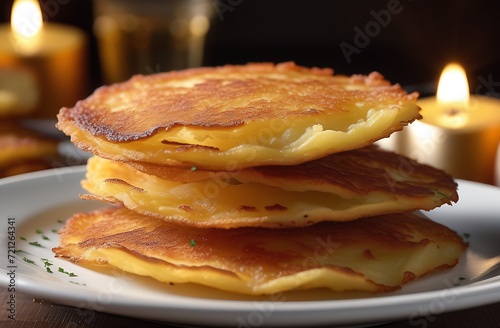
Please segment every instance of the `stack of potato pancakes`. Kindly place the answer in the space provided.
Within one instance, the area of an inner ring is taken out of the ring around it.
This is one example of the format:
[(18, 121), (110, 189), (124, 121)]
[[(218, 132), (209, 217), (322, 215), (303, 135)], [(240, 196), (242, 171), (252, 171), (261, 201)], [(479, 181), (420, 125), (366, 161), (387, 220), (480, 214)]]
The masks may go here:
[(90, 213), (76, 213), (61, 231), (61, 245), (53, 249), (56, 255), (78, 263), (107, 264), (168, 283), (195, 283), (244, 294), (270, 294), (295, 289), (325, 287), (335, 290), (392, 291), (417, 277), (455, 266), (466, 245), (456, 233), (412, 211), (427, 210), (457, 201), (456, 184), (450, 176), (441, 171), (371, 145), (421, 116), (416, 105), (417, 94), (408, 94), (398, 85), (392, 85), (379, 74), (346, 76), (334, 75), (331, 69), (306, 68), (290, 63), (275, 64), (265, 63), (196, 69), (134, 77), (126, 82), (100, 88), (88, 98), (60, 111), (57, 127), (70, 136), (76, 147), (96, 154), (88, 162), (86, 180), (81, 183), (90, 194), (80, 197), (118, 204)]
[(58, 153), (57, 147), (58, 142), (26, 128), (22, 126), (18, 120), (0, 117), (0, 178), (36, 171), (49, 169), (53, 167), (51, 163), (57, 159)]

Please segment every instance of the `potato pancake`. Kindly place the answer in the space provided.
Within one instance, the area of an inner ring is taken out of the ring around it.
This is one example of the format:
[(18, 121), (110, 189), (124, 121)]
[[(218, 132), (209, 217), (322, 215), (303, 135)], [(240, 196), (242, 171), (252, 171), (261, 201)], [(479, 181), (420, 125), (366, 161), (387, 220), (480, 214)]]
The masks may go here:
[(302, 228), (272, 229), (259, 228), (219, 229), (202, 229), (180, 225), (139, 215), (124, 208), (112, 207), (87, 214), (79, 213), (68, 220), (61, 232), (61, 245), (53, 250), (56, 255), (77, 263), (88, 264), (109, 264), (131, 273), (152, 277), (164, 283), (195, 283), (233, 292), (256, 295), (277, 293), (295, 289), (326, 287), (336, 291), (356, 290), (374, 292), (393, 291), (414, 279), (438, 270), (449, 269), (456, 265), (466, 245), (455, 232), (426, 218), (409, 213), (379, 216), (347, 222), (325, 222)]
[(232, 228), (245, 226), (276, 227), (305, 226), (322, 221), (346, 221), (368, 216), (422, 209), (429, 210), (446, 203), (450, 204), (458, 200), (457, 186), (452, 177), (437, 169), (420, 164), (405, 157), (370, 146), (363, 148), (330, 155), (320, 159), (293, 166), (262, 166), (230, 172), (215, 172), (173, 167), (148, 167), (153, 175), (149, 175), (133, 168), (127, 164), (115, 162), (95, 156), (88, 161), (86, 179), (82, 183), (82, 187), (94, 195), (82, 195), (83, 198), (119, 203), (140, 214), (199, 227)]
[(416, 93), (408, 94), (398, 85), (392, 85), (376, 72), (366, 76), (356, 75), (350, 76), (334, 75), (331, 69), (306, 68), (290, 63), (273, 64), (264, 63), (210, 68), (201, 68), (143, 76), (136, 76), (125, 82), (100, 88), (87, 98), (71, 108), (62, 108), (59, 114), (57, 127), (71, 137), (73, 143), (81, 149), (111, 160), (125, 162), (131, 161), (219, 170), (234, 170), (240, 168), (265, 165), (294, 165), (342, 151), (364, 147), (401, 129), (407, 124), (420, 117)]

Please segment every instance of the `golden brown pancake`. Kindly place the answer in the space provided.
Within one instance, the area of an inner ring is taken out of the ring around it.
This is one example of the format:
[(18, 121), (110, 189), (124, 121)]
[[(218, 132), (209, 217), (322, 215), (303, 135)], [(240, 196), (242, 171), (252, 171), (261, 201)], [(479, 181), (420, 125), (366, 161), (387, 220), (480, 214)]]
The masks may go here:
[(48, 161), (39, 159), (34, 160), (30, 160), (22, 162), (17, 162), (11, 165), (0, 169), (0, 178), (6, 177), (32, 172), (50, 169), (55, 168)]
[(444, 204), (450, 204), (458, 200), (457, 185), (450, 176), (439, 170), (420, 164), (405, 157), (373, 147), (359, 149), (330, 155), (320, 159), (294, 166), (267, 166), (250, 168), (231, 172), (215, 172), (169, 167), (150, 167), (148, 172), (161, 176), (149, 175), (137, 170), (126, 164), (111, 161), (95, 156), (88, 161), (86, 180), (82, 182), (82, 187), (94, 195), (82, 195), (83, 198), (119, 203), (140, 214), (199, 227), (232, 228), (246, 226), (277, 227), (305, 226), (322, 221), (348, 221), (362, 217), (421, 209), (428, 210)]
[(160, 165), (194, 166), (212, 170), (234, 170), (240, 168), (264, 165), (294, 165), (337, 152), (363, 147), (400, 129), (408, 123), (420, 117), (416, 103), (417, 93), (408, 94), (398, 85), (392, 85), (379, 74), (346, 76), (334, 75), (331, 69), (306, 68), (290, 63), (275, 64), (265, 63), (209, 68), (201, 68), (144, 76), (136, 76), (126, 82), (100, 88), (85, 100), (79, 102), (72, 108), (63, 108), (58, 115), (58, 128), (71, 136), (72, 142), (82, 150), (89, 150), (102, 157), (121, 162), (144, 162)]
[(48, 168), (47, 161), (43, 166), (44, 159), (57, 155), (57, 142), (42, 136), (36, 133), (24, 128), (14, 121), (5, 120), (0, 123), (0, 176), (6, 176), (31, 171)]
[(61, 232), (61, 245), (53, 250), (56, 255), (77, 263), (88, 264), (109, 264), (128, 272), (151, 277), (166, 283), (195, 283), (233, 292), (248, 294), (270, 294), (296, 289), (326, 287), (336, 291), (357, 290), (375, 292), (392, 291), (414, 279), (435, 271), (451, 268), (457, 264), (460, 255), (467, 247), (455, 232), (426, 218), (409, 213), (380, 216), (346, 222), (326, 222), (303, 228), (273, 229), (255, 228), (223, 229), (201, 229), (179, 225), (142, 216), (122, 208), (109, 208), (88, 214), (81, 213), (68, 220)]

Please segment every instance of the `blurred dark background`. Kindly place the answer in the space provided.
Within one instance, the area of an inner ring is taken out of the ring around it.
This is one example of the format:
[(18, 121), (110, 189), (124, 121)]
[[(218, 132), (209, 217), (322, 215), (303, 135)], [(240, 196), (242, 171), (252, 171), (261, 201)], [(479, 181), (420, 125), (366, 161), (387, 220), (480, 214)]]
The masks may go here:
[[(500, 0), (475, 1), (459, 0), (432, 1), (428, 0), (370, 0), (344, 0), (340, 1), (314, 0), (307, 1), (273, 0), (214, 0), (215, 12), (207, 38), (204, 65), (217, 65), (264, 61), (279, 62), (292, 60), (301, 65), (310, 66), (331, 67), (341, 74), (367, 73), (376, 70), (393, 82), (398, 82), (411, 89), (415, 86), (424, 93), (433, 89), (444, 66), (451, 61), (457, 61), (463, 65), (468, 74), (471, 91), (496, 96), (500, 95), (500, 46), (498, 40), (500, 33)], [(59, 7), (56, 16), (44, 17), (45, 21), (63, 23), (80, 27), (86, 31), (90, 37), (92, 90), (102, 84), (95, 39), (92, 32), (93, 14), (91, 0), (39, 0), (43, 5)], [(12, 0), (1, 1), (1, 22), (9, 22)], [(424, 88), (431, 85), (431, 89)]]

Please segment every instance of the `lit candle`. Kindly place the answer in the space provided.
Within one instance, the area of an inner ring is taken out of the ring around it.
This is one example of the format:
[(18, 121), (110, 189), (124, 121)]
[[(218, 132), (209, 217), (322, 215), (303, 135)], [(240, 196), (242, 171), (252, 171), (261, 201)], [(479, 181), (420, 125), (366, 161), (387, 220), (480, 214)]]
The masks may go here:
[(401, 133), (397, 135), (395, 146), (396, 151), (422, 162), (444, 170), (458, 178), (491, 184), (495, 184), (495, 166), (496, 154), (500, 139), (500, 100), (484, 96), (470, 95), (467, 78), (465, 72), (459, 64), (450, 64), (443, 71), (438, 85), (437, 96), (422, 99), (417, 103), (421, 108), (422, 119), (410, 125)]
[[(54, 119), (59, 109), (64, 106), (69, 106), (86, 96), (88, 91), (87, 52), (87, 38), (81, 30), (70, 26), (51, 23), (43, 23), (40, 7), (37, 0), (15, 0), (12, 8), (11, 23), (0, 25), (0, 79), (6, 74), (15, 75), (16, 70), (19, 74), (18, 81), (29, 81), (25, 72), (30, 72), (34, 78), (23, 88), (16, 88), (0, 95), (0, 106), (7, 103), (9, 107), (0, 108), (1, 115), (17, 116), (31, 112), (30, 117)], [(38, 101), (31, 107), (21, 106), (16, 106), (15, 100), (24, 98), (25, 94), (17, 94), (19, 89), (24, 89), (23, 93), (39, 95)]]

